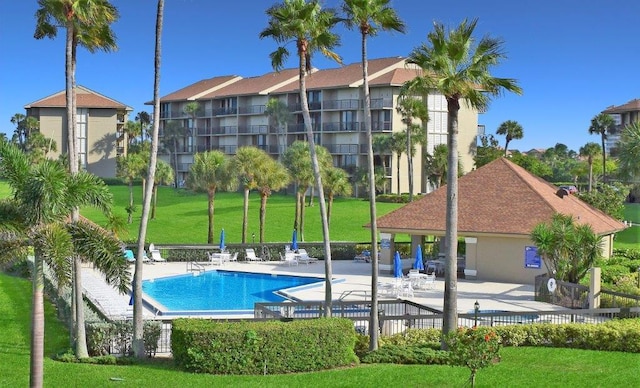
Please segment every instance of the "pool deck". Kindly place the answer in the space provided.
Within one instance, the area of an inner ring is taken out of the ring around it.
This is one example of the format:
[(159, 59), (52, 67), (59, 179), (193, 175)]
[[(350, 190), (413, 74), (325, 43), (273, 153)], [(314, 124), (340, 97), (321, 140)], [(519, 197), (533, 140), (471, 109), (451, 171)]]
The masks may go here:
[[(522, 311), (543, 311), (558, 310), (558, 306), (534, 301), (533, 285), (488, 282), (458, 279), (458, 311), (463, 314), (473, 311), (474, 302), (478, 301), (482, 310)], [(349, 293), (345, 300), (363, 300), (363, 294), (371, 291), (371, 263), (347, 261), (334, 261), (332, 267), (334, 281), (332, 285), (333, 300), (336, 300)], [(106, 315), (115, 318), (131, 318), (133, 306), (129, 306), (130, 294), (121, 295), (115, 289), (105, 283), (102, 276), (92, 268), (83, 268), (83, 285), (87, 297), (100, 307)], [(224, 270), (304, 276), (324, 277), (324, 261), (319, 261), (314, 263), (292, 266), (279, 262), (232, 262), (219, 266), (205, 265), (205, 270)], [(443, 310), (443, 300), (444, 282), (442, 278), (437, 278), (432, 288), (427, 290), (415, 290), (413, 297), (404, 298), (439, 310)], [(143, 264), (143, 279), (151, 279), (188, 273), (187, 263), (166, 263)], [(321, 283), (318, 287), (309, 287), (289, 293), (296, 299), (310, 301), (324, 300), (325, 284)], [(391, 274), (380, 274), (378, 280), (382, 283), (391, 283), (395, 281)], [(154, 313), (150, 310), (144, 310), (144, 318), (154, 318)], [(135, 270), (132, 264), (131, 271)]]

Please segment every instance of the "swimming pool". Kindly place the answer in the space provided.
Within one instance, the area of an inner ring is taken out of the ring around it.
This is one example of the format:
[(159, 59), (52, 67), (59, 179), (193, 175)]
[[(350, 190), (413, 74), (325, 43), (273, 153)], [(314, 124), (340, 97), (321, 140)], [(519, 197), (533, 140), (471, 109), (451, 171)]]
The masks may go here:
[(258, 302), (279, 302), (287, 299), (277, 293), (282, 290), (313, 285), (323, 281), (323, 278), (241, 272), (220, 270), (211, 270), (199, 274), (195, 273), (143, 281), (142, 288), (145, 295), (145, 302), (159, 315), (203, 315), (242, 314), (253, 313), (254, 304)]

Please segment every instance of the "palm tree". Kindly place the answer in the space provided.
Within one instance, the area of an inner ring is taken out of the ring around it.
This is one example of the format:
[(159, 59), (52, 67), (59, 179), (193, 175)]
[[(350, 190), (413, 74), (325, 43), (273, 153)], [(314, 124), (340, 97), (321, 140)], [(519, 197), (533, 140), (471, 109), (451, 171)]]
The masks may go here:
[(618, 150), (619, 170), (622, 175), (627, 177), (631, 180), (637, 180), (640, 176), (640, 121), (635, 121), (625, 126), (621, 134)]
[(14, 142), (19, 145), (21, 149), (24, 149), (24, 145), (26, 141), (26, 135), (24, 125), (24, 121), (26, 117), (25, 115), (20, 113), (16, 113), (11, 117), (10, 122), (16, 126), (13, 137)]
[(259, 240), (261, 244), (265, 241), (264, 237), (266, 221), (266, 207), (268, 198), (274, 190), (277, 191), (287, 186), (289, 182), (289, 174), (284, 166), (267, 155), (259, 167), (256, 171), (255, 178), (257, 190), (260, 194), (260, 221)]
[(391, 148), (392, 152), (396, 154), (396, 170), (397, 190), (397, 194), (400, 195), (400, 162), (402, 154), (406, 151), (407, 134), (404, 132), (396, 132), (391, 135)]
[(287, 126), (292, 116), (286, 103), (276, 98), (270, 98), (266, 105), (265, 113), (274, 123), (277, 129), (278, 145), (278, 154), (280, 158), (286, 149)]
[(425, 168), (430, 181), (436, 189), (440, 187), (446, 182), (448, 168), (447, 164), (448, 154), (448, 148), (446, 144), (441, 144), (434, 146), (433, 155), (429, 155)]
[(196, 121), (197, 123), (197, 113), (200, 109), (200, 106), (198, 102), (193, 101), (186, 104), (184, 108), (184, 113), (190, 116), (191, 118), (191, 126), (190, 131), (191, 135), (196, 134), (197, 128)]
[[(370, 327), (377, 327), (377, 290), (378, 258), (377, 236), (376, 195), (374, 176), (374, 161), (371, 119), (371, 109), (368, 71), (367, 36), (376, 36), (379, 30), (404, 32), (405, 26), (393, 8), (389, 6), (389, 0), (345, 0), (343, 4), (343, 10), (346, 16), (345, 21), (346, 26), (351, 29), (356, 27), (360, 30), (361, 38), (361, 47), (363, 74), (364, 110), (365, 127), (367, 134), (367, 163), (369, 173), (368, 177), (370, 209), (370, 218), (372, 245), (372, 303), (374, 307), (371, 312)], [(371, 338), (371, 350), (377, 349), (377, 331)]]
[(603, 113), (601, 113), (592, 118), (590, 126), (588, 130), (590, 134), (597, 134), (601, 136), (601, 140), (603, 175), (603, 182), (606, 183), (607, 182), (606, 173), (606, 156), (605, 141), (607, 138), (607, 134), (613, 133), (615, 130), (615, 121), (611, 115)]
[(270, 55), (273, 68), (277, 70), (282, 69), (284, 62), (289, 57), (289, 52), (285, 45), (291, 41), (295, 42), (298, 56), (299, 70), (299, 91), (304, 123), (306, 128), (316, 186), (318, 193), (319, 207), (322, 223), (325, 260), (325, 315), (330, 318), (332, 310), (332, 274), (330, 237), (320, 167), (318, 160), (307, 97), (306, 84), (306, 75), (311, 69), (311, 60), (314, 53), (319, 52), (331, 59), (341, 62), (340, 57), (332, 50), (341, 43), (339, 36), (330, 31), (340, 20), (333, 9), (323, 10), (318, 0), (285, 0), (269, 8), (266, 12), (270, 19), (267, 26), (260, 34), (260, 38), (272, 37), (280, 46)]
[(335, 196), (341, 196), (339, 195), (350, 196), (353, 189), (346, 171), (337, 167), (333, 167), (325, 171), (325, 184), (328, 203), (327, 213), (329, 222), (330, 224), (333, 203)]
[[(145, 350), (143, 334), (143, 320), (142, 281), (143, 261), (147, 228), (149, 216), (149, 210), (151, 203), (152, 189), (151, 185), (147, 185), (144, 192), (142, 214), (138, 235), (137, 258), (135, 265), (135, 273), (133, 283), (134, 306), (133, 325), (133, 335), (132, 346), (135, 357), (140, 358), (145, 357)], [(156, 18), (154, 62), (153, 114), (153, 127), (151, 137), (151, 150), (149, 156), (149, 166), (147, 170), (147, 181), (151, 182), (155, 182), (155, 178), (158, 148), (158, 141), (160, 117), (160, 99), (159, 92), (160, 84), (161, 40), (163, 24), (164, 4), (164, 0), (158, 0)]]
[(594, 157), (600, 155), (601, 150), (599, 145), (593, 142), (589, 142), (579, 149), (579, 155), (582, 157), (586, 157), (589, 168), (588, 185), (588, 192), (592, 192), (593, 180), (593, 165)]
[(145, 111), (139, 111), (135, 118), (135, 121), (139, 122), (141, 127), (141, 131), (140, 135), (141, 139), (141, 142), (144, 142), (145, 135), (149, 134), (148, 133), (149, 127), (151, 120), (149, 113)]
[(191, 165), (186, 186), (195, 191), (206, 192), (208, 197), (208, 226), (207, 243), (211, 245), (214, 241), (214, 204), (216, 190), (232, 190), (235, 184), (235, 177), (228, 158), (220, 151), (215, 150), (194, 154), (194, 163)]
[(267, 153), (260, 149), (255, 147), (241, 147), (237, 149), (236, 154), (232, 160), (232, 167), (238, 176), (240, 182), (244, 192), (242, 231), (242, 245), (247, 242), (248, 215), (249, 201), (249, 195), (251, 190), (257, 187), (256, 176), (262, 166), (272, 160)]
[(128, 120), (125, 124), (124, 131), (127, 135), (127, 152), (130, 148), (136, 142), (136, 138), (141, 135), (142, 129), (142, 124), (138, 121), (134, 121)]
[(158, 193), (157, 189), (158, 185), (169, 185), (173, 184), (174, 174), (170, 164), (162, 160), (158, 160), (156, 164), (156, 170), (154, 178), (153, 193), (153, 198), (152, 203), (151, 214), (150, 218), (155, 220), (157, 199)]
[(122, 259), (119, 242), (116, 237), (93, 224), (82, 220), (69, 223), (68, 216), (74, 207), (91, 205), (109, 215), (112, 197), (107, 187), (101, 179), (85, 172), (70, 174), (58, 161), (46, 160), (34, 165), (28, 156), (14, 145), (4, 142), (0, 146), (0, 167), (12, 190), (12, 199), (2, 200), (0, 216), (1, 251), (11, 257), (24, 257), (29, 246), (33, 246), (35, 254), (33, 278), (30, 387), (41, 387), (43, 382), (44, 333), (43, 267), (45, 262), (49, 265), (60, 285), (70, 284), (72, 269), (69, 257), (76, 256), (94, 263), (95, 267), (104, 273), (108, 282), (125, 292), (130, 276), (127, 270), (127, 265)]
[[(391, 143), (392, 139), (390, 135), (374, 135), (372, 142), (372, 147), (374, 154), (378, 154), (381, 162), (382, 169), (386, 177), (387, 166), (386, 165), (386, 159), (385, 155), (391, 151)], [(382, 190), (385, 195), (387, 192), (387, 184), (385, 178), (385, 184)]]
[[(106, 0), (38, 0), (39, 8), (36, 12), (36, 27), (34, 35), (35, 39), (42, 39), (46, 37), (53, 39), (57, 34), (58, 27), (66, 28), (65, 51), (65, 84), (67, 131), (67, 149), (69, 164), (69, 171), (73, 174), (79, 172), (79, 142), (76, 129), (76, 82), (75, 78), (77, 45), (80, 45), (92, 53), (98, 50), (108, 52), (117, 49), (115, 37), (110, 25), (116, 21), (119, 16), (116, 8)], [(88, 356), (84, 323), (84, 306), (81, 281), (80, 258), (74, 257), (74, 274), (73, 287), (74, 301), (72, 309), (75, 313), (74, 322), (76, 329), (76, 356), (83, 358)], [(73, 221), (77, 221), (79, 217), (79, 209), (72, 209), (71, 216)]]
[(511, 141), (515, 139), (522, 139), (524, 135), (522, 126), (517, 122), (512, 120), (508, 120), (502, 123), (501, 123), (496, 132), (496, 134), (501, 135), (505, 135), (505, 149), (504, 156), (506, 157), (508, 154), (508, 146)]
[(457, 272), (458, 208), (457, 204), (458, 192), (457, 168), (451, 168), (458, 165), (458, 116), (461, 100), (474, 109), (481, 111), (487, 107), (491, 96), (498, 96), (505, 90), (521, 94), (521, 90), (514, 79), (500, 78), (493, 77), (490, 73), (491, 67), (498, 65), (505, 56), (502, 50), (503, 41), (486, 36), (476, 43), (472, 35), (477, 24), (477, 19), (470, 21), (464, 20), (457, 28), (447, 31), (441, 23), (435, 23), (433, 31), (428, 34), (428, 42), (412, 50), (407, 63), (418, 65), (422, 70), (422, 74), (410, 82), (413, 90), (434, 91), (441, 93), (446, 98), (448, 111), (447, 130), (448, 158), (446, 224), (445, 244), (446, 254), (443, 332), (448, 333), (457, 328)]
[(174, 182), (176, 189), (178, 186), (178, 178), (177, 174), (178, 168), (178, 164), (177, 153), (180, 139), (184, 138), (186, 131), (180, 122), (176, 120), (170, 120), (165, 123), (163, 129), (163, 139), (162, 141), (165, 149), (169, 150), (172, 155), (173, 163), (173, 167), (175, 176), (174, 178)]
[[(398, 99), (398, 105), (396, 109), (402, 116), (402, 122), (407, 126), (405, 131), (406, 139), (405, 151), (407, 155), (408, 166), (409, 199), (410, 203), (413, 199), (413, 157), (415, 153), (415, 145), (419, 139), (425, 137), (418, 135), (423, 126), (414, 123), (414, 119), (419, 119), (424, 125), (428, 120), (428, 112), (424, 103), (416, 98), (405, 95), (401, 95)], [(413, 133), (416, 133), (417, 137), (412, 137)]]
[(127, 223), (132, 224), (132, 216), (135, 211), (135, 208), (133, 192), (133, 181), (139, 176), (141, 169), (144, 165), (144, 160), (140, 154), (131, 153), (125, 156), (121, 156), (117, 158), (117, 168), (116, 175), (127, 182), (129, 189), (129, 203), (126, 209), (128, 216)]

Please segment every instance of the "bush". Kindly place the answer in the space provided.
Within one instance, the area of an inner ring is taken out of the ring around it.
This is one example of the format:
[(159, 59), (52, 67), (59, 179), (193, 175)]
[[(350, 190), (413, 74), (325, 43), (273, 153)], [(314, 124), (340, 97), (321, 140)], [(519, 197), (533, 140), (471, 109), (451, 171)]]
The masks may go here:
[[(132, 321), (120, 321), (118, 322), (88, 322), (86, 325), (87, 345), (89, 355), (95, 357), (116, 354), (127, 356), (132, 354), (131, 346), (133, 337), (133, 328)], [(143, 339), (147, 356), (152, 357), (156, 355), (159, 340), (161, 333), (161, 322), (155, 321), (145, 321), (143, 328)]]
[(449, 352), (437, 349), (433, 349), (432, 345), (428, 344), (415, 344), (411, 345), (388, 345), (382, 346), (376, 351), (367, 353), (361, 357), (361, 363), (383, 363), (406, 364), (435, 365), (443, 365), (448, 363), (449, 359)]

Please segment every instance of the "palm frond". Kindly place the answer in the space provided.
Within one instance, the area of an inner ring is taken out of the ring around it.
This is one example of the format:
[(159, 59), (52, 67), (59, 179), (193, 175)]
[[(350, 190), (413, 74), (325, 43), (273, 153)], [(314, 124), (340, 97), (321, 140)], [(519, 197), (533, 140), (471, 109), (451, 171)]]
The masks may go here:
[(73, 256), (73, 243), (69, 234), (61, 223), (50, 223), (39, 227), (35, 229), (33, 240), (36, 255), (40, 255), (49, 266), (55, 277), (59, 285), (66, 285), (70, 284), (71, 278), (71, 261), (69, 258)]

